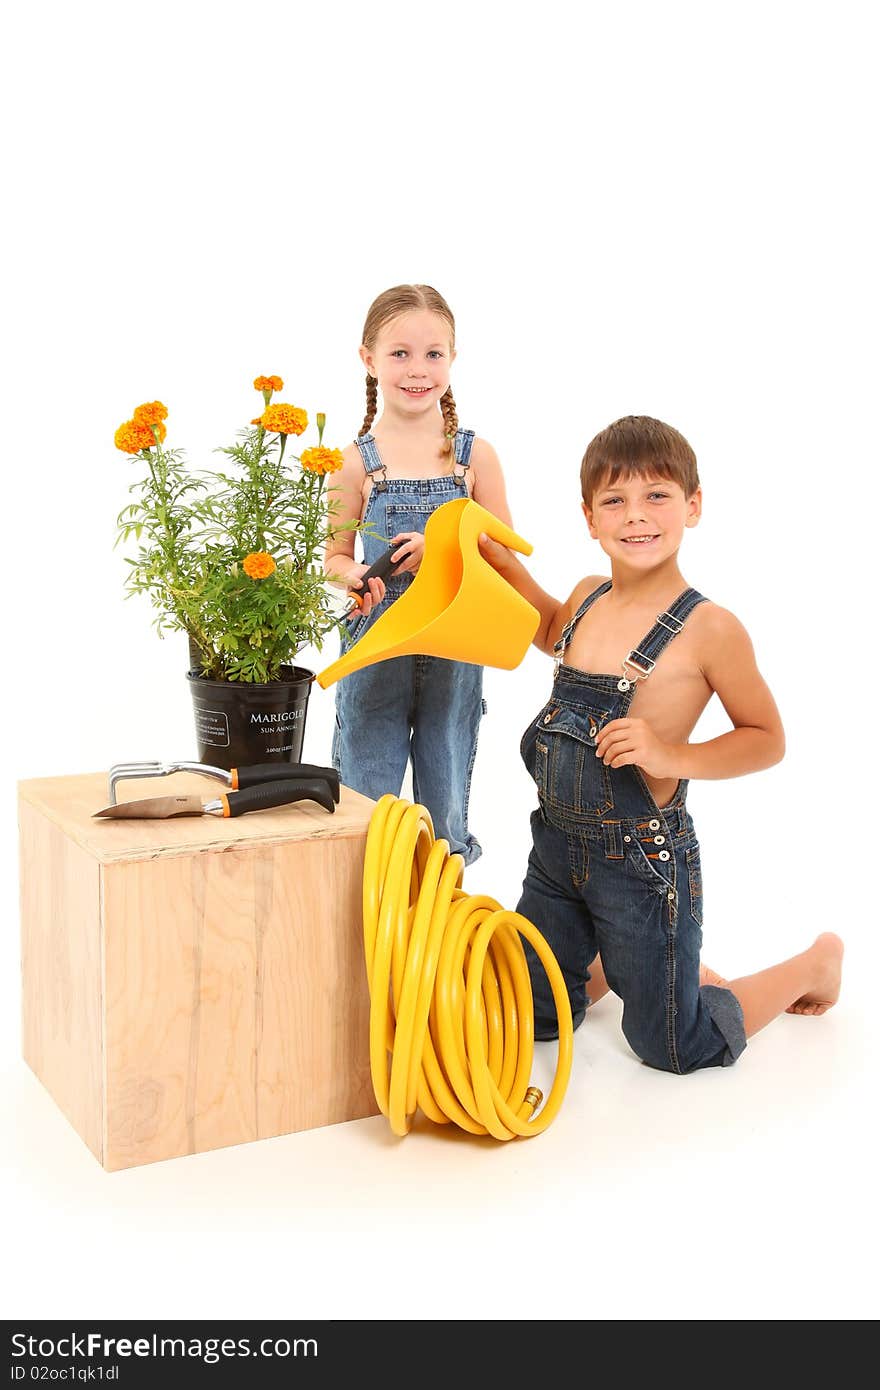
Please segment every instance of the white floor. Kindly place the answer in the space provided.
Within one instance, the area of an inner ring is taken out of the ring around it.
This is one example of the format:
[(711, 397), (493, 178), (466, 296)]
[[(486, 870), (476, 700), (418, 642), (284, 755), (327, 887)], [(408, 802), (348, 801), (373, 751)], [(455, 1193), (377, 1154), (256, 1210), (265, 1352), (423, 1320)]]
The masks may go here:
[[(852, 969), (844, 1003), (822, 1020), (785, 1017), (754, 1039), (736, 1067), (674, 1079), (636, 1063), (619, 1033), (619, 1002), (609, 996), (577, 1032), (575, 1065), (561, 1113), (541, 1137), (501, 1145), (420, 1120), (406, 1139), (395, 1139), (384, 1116), (106, 1175), (23, 1064), (6, 1061), (4, 1109), (12, 1124), (6, 1153), (7, 1230), (14, 1237), (4, 1316), (77, 1319), (88, 1317), (544, 1319), (873, 1319), (876, 1315), (876, 1077), (870, 1067), (868, 1025), (873, 979)], [(555, 1045), (540, 1044), (533, 1079), (549, 1083), (555, 1063)]]
[[(678, 1078), (642, 1067), (625, 1046), (615, 997), (603, 999), (576, 1034), (574, 1071), (560, 1112), (543, 1136), (502, 1144), (422, 1121), (401, 1141), (380, 1117), (106, 1175), (20, 1058), (15, 799), (12, 785), (1, 800), (3, 941), (0, 977), (0, 1106), (10, 1122), (3, 1153), (4, 1232), (15, 1254), (3, 1274), (5, 1317), (575, 1319), (874, 1319), (880, 1309), (877, 1287), (878, 1212), (876, 979), (880, 968), (869, 781), (852, 759), (839, 760), (831, 818), (816, 803), (810, 707), (791, 699), (791, 757), (759, 777), (693, 784), (689, 801), (701, 837), (706, 899), (705, 961), (731, 978), (793, 954), (830, 926), (844, 935), (847, 948), (841, 1002), (821, 1020), (783, 1016), (753, 1038), (736, 1066)], [(466, 873), (465, 888), (515, 908), (528, 850), (528, 812), (534, 793), (514, 750), (531, 708), (539, 708), (545, 672), (527, 658), (515, 684), (499, 672), (486, 673), (491, 717), (482, 732), (470, 810), (485, 853)], [(105, 765), (107, 732), (84, 721), (63, 771)], [(332, 700), (310, 711), (305, 760), (326, 761)], [(546, 1090), (555, 1065), (555, 1044), (537, 1048), (533, 1079)], [(185, 747), (187, 711), (173, 711), (182, 724), (156, 736), (156, 746)], [(23, 778), (52, 771), (41, 768), (23, 754), (14, 773)]]

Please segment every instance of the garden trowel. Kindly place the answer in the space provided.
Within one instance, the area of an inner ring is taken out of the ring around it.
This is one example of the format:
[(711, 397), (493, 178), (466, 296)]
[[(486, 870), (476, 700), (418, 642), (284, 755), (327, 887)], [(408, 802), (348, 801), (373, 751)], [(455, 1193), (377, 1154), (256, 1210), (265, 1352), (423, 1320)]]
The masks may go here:
[(198, 795), (170, 795), (113, 804), (93, 813), (93, 817), (148, 819), (164, 819), (182, 816), (211, 815), (222, 817), (235, 817), (247, 812), (281, 806), (304, 800), (315, 801), (331, 814), (336, 810), (333, 794), (325, 779), (291, 778), (285, 781), (268, 782), (237, 791), (231, 791), (206, 800)]

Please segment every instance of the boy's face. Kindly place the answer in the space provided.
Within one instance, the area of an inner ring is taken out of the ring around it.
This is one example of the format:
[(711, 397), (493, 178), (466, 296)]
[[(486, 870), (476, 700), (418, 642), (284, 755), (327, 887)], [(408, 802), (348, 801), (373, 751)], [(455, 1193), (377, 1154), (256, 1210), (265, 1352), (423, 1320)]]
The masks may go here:
[(614, 564), (640, 570), (651, 569), (677, 553), (685, 529), (697, 525), (701, 510), (701, 492), (700, 488), (688, 499), (679, 484), (668, 479), (646, 474), (612, 484), (606, 478), (595, 491), (590, 502), (582, 504), (591, 536), (596, 539)]

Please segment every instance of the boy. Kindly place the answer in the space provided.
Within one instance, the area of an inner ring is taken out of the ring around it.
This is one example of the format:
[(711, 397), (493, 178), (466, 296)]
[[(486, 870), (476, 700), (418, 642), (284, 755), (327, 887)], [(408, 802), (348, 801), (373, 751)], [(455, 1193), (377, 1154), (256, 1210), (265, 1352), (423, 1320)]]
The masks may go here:
[[(518, 910), (541, 931), (556, 956), (568, 989), (575, 1028), (585, 1017), (590, 966), (601, 961), (608, 986), (623, 999), (623, 1031), (634, 1052), (650, 1066), (678, 1073), (735, 1062), (750, 1036), (784, 1011), (820, 1015), (838, 1000), (843, 944), (834, 933), (822, 933), (806, 951), (758, 973), (728, 982), (700, 968), (702, 889), (698, 843), (685, 804), (688, 779), (736, 777), (777, 764), (784, 752), (784, 734), (775, 702), (756, 665), (750, 638), (733, 614), (704, 599), (683, 580), (677, 557), (684, 531), (699, 521), (702, 496), (694, 452), (678, 430), (650, 417), (630, 416), (615, 422), (591, 440), (581, 464), (582, 505), (590, 533), (611, 560), (611, 580), (595, 575), (580, 581), (564, 604), (544, 593), (510, 551), (481, 536), (483, 556), (541, 613), (534, 644), (557, 659), (551, 698), (523, 735), (520, 751), (538, 789), (539, 807), (531, 816), (533, 843)], [(557, 1037), (556, 1012), (545, 971), (525, 942), (532, 982), (537, 1039)], [(687, 739), (714, 692), (734, 725), (731, 731), (701, 744)]]

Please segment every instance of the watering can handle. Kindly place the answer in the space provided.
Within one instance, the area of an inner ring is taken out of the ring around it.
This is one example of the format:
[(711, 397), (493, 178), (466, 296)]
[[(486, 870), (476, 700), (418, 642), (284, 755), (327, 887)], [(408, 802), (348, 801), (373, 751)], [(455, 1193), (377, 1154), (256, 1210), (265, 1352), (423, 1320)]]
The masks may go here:
[(531, 555), (533, 551), (533, 546), (494, 515), (484, 515), (481, 522), (479, 518), (475, 518), (477, 539), (482, 534), (516, 552), (527, 555)]

